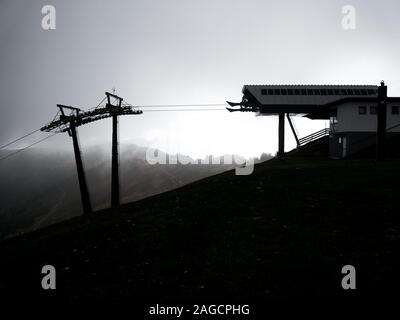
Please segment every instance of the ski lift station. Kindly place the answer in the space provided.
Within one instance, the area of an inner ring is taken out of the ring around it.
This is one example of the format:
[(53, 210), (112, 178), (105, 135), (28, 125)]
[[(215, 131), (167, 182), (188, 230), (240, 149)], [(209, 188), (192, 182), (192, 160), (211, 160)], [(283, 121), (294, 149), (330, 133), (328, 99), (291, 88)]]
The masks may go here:
[[(241, 103), (228, 102), (230, 111), (256, 112), (262, 115), (279, 115), (279, 131), (278, 156), (282, 156), (284, 152), (285, 117), (286, 117), (299, 147), (329, 136), (329, 147), (330, 157), (336, 159), (345, 158), (375, 144), (379, 153), (383, 158), (385, 141), (391, 137), (400, 134), (400, 97), (387, 97), (387, 87), (382, 80), (381, 86), (373, 85), (245, 85), (242, 90), (243, 96)], [(292, 115), (303, 116), (311, 119), (330, 120), (330, 127), (299, 139), (292, 123)]]

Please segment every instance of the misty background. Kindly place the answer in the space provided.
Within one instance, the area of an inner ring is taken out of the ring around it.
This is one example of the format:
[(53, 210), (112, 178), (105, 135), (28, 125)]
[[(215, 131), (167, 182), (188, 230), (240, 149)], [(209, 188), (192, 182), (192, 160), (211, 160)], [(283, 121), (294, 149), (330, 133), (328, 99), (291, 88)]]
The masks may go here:
[[(133, 105), (222, 104), (227, 100), (240, 102), (242, 86), (246, 84), (378, 84), (385, 79), (390, 96), (400, 95), (400, 83), (398, 79), (399, 61), (400, 3), (394, 0), (374, 1), (318, 1), (212, 0), (82, 1), (0, 0), (0, 112), (0, 146), (40, 127), (53, 119), (59, 103), (86, 109), (95, 107), (104, 96), (104, 92), (116, 88), (116, 93)], [(258, 117), (251, 113), (230, 113), (226, 111), (172, 112), (146, 112), (144, 108), (144, 115), (119, 117), (121, 172), (132, 172), (125, 182), (125, 200), (130, 201), (175, 187), (231, 167), (223, 167), (167, 171), (146, 166), (141, 149), (151, 147), (172, 154), (180, 153), (195, 158), (203, 158), (208, 155), (238, 154), (247, 157), (260, 157), (263, 153), (276, 154), (278, 121), (276, 117)], [(55, 216), (64, 217), (59, 204), (71, 200), (70, 212), (79, 213), (79, 198), (70, 136), (59, 134), (32, 148), (0, 162), (0, 181), (2, 196), (2, 223), (15, 221), (15, 209), (24, 220), (31, 212), (30, 220), (23, 223), (31, 226)], [(99, 208), (106, 205), (111, 145), (111, 121), (107, 119), (78, 128), (84, 159), (92, 184), (103, 189), (94, 191)], [(326, 126), (326, 122), (296, 117), (294, 121), (300, 138)], [(56, 30), (42, 30), (42, 6), (49, 4), (56, 8)], [(353, 5), (356, 10), (356, 28), (351, 30), (342, 29), (343, 5)], [(139, 180), (135, 171), (145, 165), (144, 173), (153, 175), (144, 191), (139, 191), (139, 186), (126, 184), (131, 178), (139, 183), (146, 180), (145, 175)], [(40, 132), (12, 145), (9, 149), (22, 148), (49, 134)], [(296, 146), (290, 130), (286, 130), (286, 151)], [(49, 194), (43, 190), (52, 190), (57, 202), (38, 205)], [(35, 217), (26, 202), (41, 210)], [(2, 150), (1, 156), (11, 150)]]
[[(103, 97), (105, 91), (116, 87), (116, 92), (133, 105), (222, 103), (226, 100), (240, 101), (242, 85), (247, 84), (377, 84), (384, 79), (392, 96), (399, 95), (400, 85), (397, 75), (399, 68), (399, 40), (400, 22), (397, 17), (400, 7), (399, 1), (298, 1), (218, 0), (192, 1), (188, 0), (110, 1), (88, 0), (76, 1), (1, 0), (0, 5), (0, 75), (1, 79), (0, 94), (0, 145), (44, 125), (55, 115), (57, 103), (85, 108), (94, 107)], [(120, 142), (151, 146), (173, 153), (178, 152), (195, 157), (203, 157), (208, 154), (236, 153), (245, 156), (258, 156), (264, 152), (274, 153), (277, 148), (277, 119), (273, 117), (256, 117), (251, 113), (232, 114), (222, 111), (207, 112), (150, 112), (139, 117), (120, 117)], [(109, 119), (80, 128), (80, 137), (82, 145), (92, 145), (111, 141), (111, 124)], [(56, 8), (56, 30), (43, 30), (41, 8), (49, 3)], [(351, 4), (356, 8), (356, 30), (342, 29), (342, 6)], [(311, 121), (297, 117), (295, 121), (300, 137), (326, 126), (324, 122)], [(65, 135), (60, 135), (45, 142), (50, 146), (70, 148), (70, 139)], [(295, 147), (294, 140), (288, 130), (287, 149)]]

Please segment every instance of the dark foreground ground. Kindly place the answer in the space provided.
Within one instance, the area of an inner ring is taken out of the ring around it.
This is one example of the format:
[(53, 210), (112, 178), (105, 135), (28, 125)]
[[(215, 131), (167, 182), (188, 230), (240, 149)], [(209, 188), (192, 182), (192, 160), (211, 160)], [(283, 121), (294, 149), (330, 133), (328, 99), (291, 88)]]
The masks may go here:
[[(81, 301), (86, 299), (105, 300), (109, 302), (125, 301), (172, 302), (242, 302), (291, 299), (298, 300), (322, 299), (345, 301), (351, 299), (394, 299), (400, 283), (400, 182), (399, 161), (391, 160), (378, 164), (373, 160), (352, 160), (340, 161), (292, 156), (283, 161), (273, 160), (257, 165), (253, 174), (248, 176), (235, 176), (233, 171), (205, 179), (173, 191), (114, 209), (98, 212), (88, 217), (80, 217), (0, 244), (0, 290), (8, 299), (53, 299), (67, 301)], [(41, 267), (46, 264), (55, 265), (57, 272), (57, 289), (52, 291), (41, 290)], [(343, 290), (341, 268), (349, 264), (356, 267), (356, 290)]]

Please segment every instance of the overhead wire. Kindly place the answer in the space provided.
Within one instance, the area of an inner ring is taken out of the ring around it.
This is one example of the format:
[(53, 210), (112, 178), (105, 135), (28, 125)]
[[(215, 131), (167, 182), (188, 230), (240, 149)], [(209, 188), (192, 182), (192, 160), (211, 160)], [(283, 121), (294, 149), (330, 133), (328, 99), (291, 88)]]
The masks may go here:
[(226, 106), (226, 104), (214, 103), (216, 104), (172, 104), (154, 105), (136, 105), (136, 107), (143, 108), (151, 108), (151, 107), (155, 108), (162, 107), (160, 108), (167, 107), (202, 107), (221, 106)]
[[(0, 150), (5, 148), (27, 137), (32, 135), (37, 132), (41, 131), (40, 127), (39, 129), (34, 130), (20, 137), (9, 142), (4, 145), (0, 146)], [(106, 98), (104, 98), (96, 105), (98, 106), (88, 109), (91, 110), (95, 109), (97, 108), (104, 102)], [(53, 118), (54, 119), (46, 124), (48, 124), (52, 122), (56, 119), (60, 112), (60, 110), (58, 110), (58, 111)]]
[[(31, 135), (32, 135), (37, 132), (41, 130), (40, 128), (35, 130), (34, 130), (18, 138), (11, 141), (0, 147), (0, 150), (5, 148)], [(60, 112), (59, 110), (54, 117), (52, 121), (48, 122), (50, 123), (56, 119), (56, 118)]]
[(198, 108), (200, 109), (157, 109), (153, 109), (145, 110), (144, 113), (149, 112), (177, 112), (194, 111), (226, 111), (226, 109), (202, 109)]
[[(225, 108), (203, 108), (206, 107), (212, 107), (225, 106), (226, 104), (217, 103), (211, 104), (165, 104), (143, 105), (133, 105), (124, 100), (123, 104), (127, 106), (131, 106), (139, 108), (155, 108), (146, 110), (146, 112), (178, 112), (187, 111), (191, 112), (202, 111), (225, 111)], [(0, 161), (8, 158), (31, 147), (40, 143), (52, 137), (59, 132), (53, 134), (37, 141), (28, 146), (11, 153), (1, 158), (0, 157)], [(24, 135), (5, 144), (0, 147), (0, 151), (1, 150), (11, 145), (42, 130), (39, 128)], [(106, 100), (105, 96), (95, 107), (88, 109), (88, 111), (96, 109)], [(56, 119), (60, 112), (60, 109), (54, 117), (52, 121), (48, 122), (50, 123)], [(167, 109), (172, 107), (180, 109)], [(189, 109), (185, 109), (181, 107), (191, 108)]]
[[(0, 161), (8, 158), (31, 147), (44, 141), (55, 135), (60, 132), (56, 132), (56, 133), (39, 140), (28, 146), (11, 153), (1, 158), (0, 157)], [(1, 150), (17, 142), (34, 134), (42, 130), (39, 128), (28, 133), (1, 146), (0, 149)], [(60, 112), (60, 110), (58, 110), (58, 111), (53, 118), (53, 120), (46, 124), (48, 124), (52, 122), (56, 119)], [(104, 102), (105, 98), (103, 98), (97, 106), (91, 109), (94, 109), (98, 107)]]
[(22, 136), (21, 137), (9, 142), (4, 145), (0, 147), (0, 150), (6, 148), (6, 147), (11, 145), (37, 132), (41, 130), (39, 129), (37, 129), (33, 131), (26, 134)]
[(8, 158), (25, 150), (46, 140), (52, 137), (58, 133), (59, 132), (57, 132), (48, 136), (33, 143), (21, 149), (19, 149), (14, 152), (10, 153), (7, 155), (1, 158), (0, 157), (0, 161), (4, 160)]

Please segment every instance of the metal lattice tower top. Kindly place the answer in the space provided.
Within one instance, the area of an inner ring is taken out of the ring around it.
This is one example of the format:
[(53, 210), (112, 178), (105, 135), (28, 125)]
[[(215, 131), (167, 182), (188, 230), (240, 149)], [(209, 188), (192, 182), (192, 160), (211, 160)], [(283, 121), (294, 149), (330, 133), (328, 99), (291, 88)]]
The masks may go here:
[[(136, 115), (141, 114), (144, 112), (136, 107), (127, 104), (123, 104), (123, 98), (110, 93), (106, 91), (107, 101), (105, 107), (98, 107), (93, 110), (84, 112), (81, 109), (69, 106), (58, 104), (57, 105), (61, 113), (58, 119), (56, 119), (49, 124), (41, 128), (41, 131), (51, 132), (58, 129), (61, 132), (69, 132), (70, 126), (72, 123), (76, 127), (89, 123), (111, 117), (114, 115)], [(64, 109), (71, 110), (71, 114), (67, 115)], [(114, 101), (110, 100), (114, 97)]]

